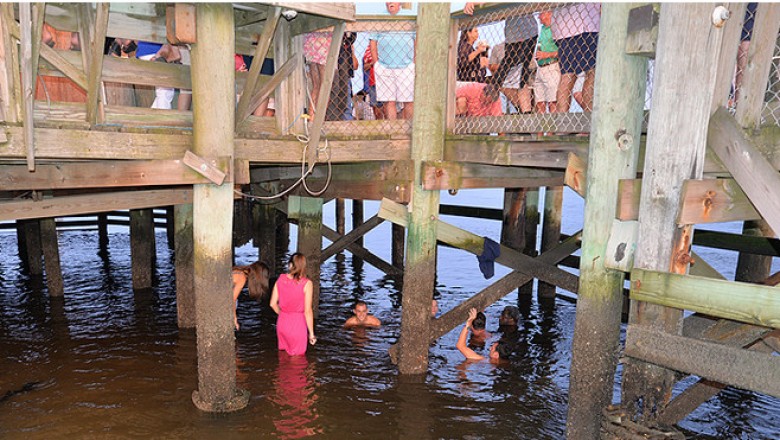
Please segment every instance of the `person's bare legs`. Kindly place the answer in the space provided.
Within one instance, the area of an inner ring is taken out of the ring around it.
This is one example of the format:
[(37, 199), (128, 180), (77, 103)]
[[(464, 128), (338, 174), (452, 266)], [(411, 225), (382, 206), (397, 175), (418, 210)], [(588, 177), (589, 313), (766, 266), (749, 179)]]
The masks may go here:
[(576, 74), (572, 73), (566, 73), (561, 75), (559, 86), (556, 94), (557, 112), (565, 113), (569, 112), (571, 101), (572, 90), (576, 81)]
[(309, 63), (308, 78), (311, 85), (311, 104), (312, 108), (308, 110), (310, 114), (313, 115), (315, 109), (318, 101), (319, 95), (319, 91), (323, 73), (324, 71), (324, 66), (320, 64), (314, 63)]
[(192, 99), (192, 93), (183, 93), (180, 90), (177, 102), (177, 109), (182, 111), (186, 111), (190, 110), (190, 107)]
[(383, 107), (385, 109), (386, 119), (391, 120), (396, 120), (397, 118), (397, 113), (396, 102), (394, 101), (385, 101)]
[(519, 92), (519, 99), (520, 109), (522, 113), (529, 113), (533, 110), (532, 99), (532, 91), (529, 85), (525, 85)]
[(734, 84), (734, 102), (729, 104), (733, 105), (732, 106), (736, 105), (739, 99), (740, 91), (744, 73), (747, 63), (747, 53), (750, 45), (750, 41), (742, 41), (739, 46), (738, 50), (737, 59), (737, 64), (735, 77)]
[(414, 103), (412, 102), (404, 102), (404, 107), (402, 111), (402, 115), (403, 119), (406, 119), (411, 120), (413, 117), (413, 113)]
[(592, 69), (586, 72), (582, 92), (582, 99), (583, 103), (582, 107), (584, 111), (588, 112), (592, 111), (594, 92), (595, 73), (595, 69)]

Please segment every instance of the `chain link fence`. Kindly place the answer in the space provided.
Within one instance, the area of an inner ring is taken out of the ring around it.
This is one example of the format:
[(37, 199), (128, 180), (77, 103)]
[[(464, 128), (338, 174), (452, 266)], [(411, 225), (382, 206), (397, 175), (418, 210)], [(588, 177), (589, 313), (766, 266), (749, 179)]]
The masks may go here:
[(454, 129), (455, 133), (577, 133), (589, 131), (589, 113), (592, 109), (596, 59), (601, 9), (598, 3), (528, 3), (508, 6), (480, 15), (460, 20), (458, 24), (459, 33), (457, 50), (456, 119)]
[[(339, 47), (337, 65), (326, 108), (324, 129), (325, 133), (364, 136), (402, 132), (409, 133), (414, 109), (414, 93), (416, 21), (407, 18), (368, 19), (349, 24)], [(311, 32), (304, 36), (304, 52), (306, 79), (307, 108), (312, 115), (321, 98), (320, 86), (325, 76), (325, 66), (332, 37), (332, 31)]]

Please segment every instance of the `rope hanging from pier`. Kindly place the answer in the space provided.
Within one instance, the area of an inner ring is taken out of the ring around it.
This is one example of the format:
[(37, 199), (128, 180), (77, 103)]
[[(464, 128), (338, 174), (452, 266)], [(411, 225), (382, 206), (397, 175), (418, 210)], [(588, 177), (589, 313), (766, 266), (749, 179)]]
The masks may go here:
[(245, 198), (252, 200), (273, 200), (283, 197), (288, 194), (300, 185), (302, 185), (306, 192), (310, 195), (316, 197), (321, 195), (326, 191), (330, 184), (332, 177), (332, 169), (331, 152), (328, 140), (323, 130), (323, 137), (325, 141), (323, 147), (317, 147), (318, 151), (326, 155), (328, 168), (325, 185), (319, 190), (314, 191), (307, 186), (306, 178), (312, 174), (317, 162), (313, 162), (309, 168), (306, 167), (307, 161), (307, 151), (309, 147), (308, 119), (308, 115), (301, 113), (296, 119), (303, 117), (304, 121), (304, 125), (306, 133), (296, 135), (296, 139), (305, 145), (302, 152), (301, 169), (301, 177), (292, 185), (286, 189), (276, 194), (269, 196), (259, 196), (245, 193), (238, 190), (234, 190), (235, 193)]

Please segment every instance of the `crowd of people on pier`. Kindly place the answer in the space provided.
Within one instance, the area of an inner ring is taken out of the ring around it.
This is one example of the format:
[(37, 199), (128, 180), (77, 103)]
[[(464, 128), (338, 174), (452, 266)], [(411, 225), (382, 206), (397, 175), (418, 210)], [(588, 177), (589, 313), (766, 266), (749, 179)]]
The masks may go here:
[[(554, 6), (543, 4), (519, 4), (496, 11), (482, 10), (482, 2), (470, 2), (465, 5), (461, 19), (465, 27), (460, 30), (453, 67), (456, 79), (454, 107), (457, 117), (496, 116), (511, 114), (590, 112), (593, 106), (595, 69), (601, 14), (601, 3), (566, 3)], [(338, 47), (335, 69), (325, 111), (326, 121), (397, 119), (412, 119), (414, 112), (414, 89), (417, 40), (412, 20), (392, 20), (378, 31), (345, 32)], [(107, 81), (105, 98), (108, 104), (137, 106), (164, 109), (191, 110), (192, 90), (124, 84), (128, 92)], [(312, 117), (317, 109), (333, 34), (327, 31), (315, 31), (303, 35), (303, 53), (306, 84), (306, 113)], [(176, 64), (190, 65), (189, 45), (164, 44), (123, 38), (106, 38), (105, 53), (111, 56)], [(42, 75), (43, 87), (36, 88), (36, 99), (49, 99), (53, 101), (85, 101), (86, 94), (72, 83), (68, 91), (61, 91), (68, 79)], [(731, 105), (737, 100), (755, 13), (755, 3), (750, 3), (745, 16)], [(45, 22), (42, 35), (43, 42), (60, 50), (80, 50), (79, 33), (60, 31)], [(258, 116), (274, 116), (275, 103), (272, 95), (262, 101), (252, 114)], [(253, 56), (235, 54), (235, 71), (247, 72), (253, 63)], [(406, 3), (386, 2), (385, 7), (389, 16), (397, 16)], [(265, 58), (259, 73), (272, 76), (275, 71), (273, 58)]]

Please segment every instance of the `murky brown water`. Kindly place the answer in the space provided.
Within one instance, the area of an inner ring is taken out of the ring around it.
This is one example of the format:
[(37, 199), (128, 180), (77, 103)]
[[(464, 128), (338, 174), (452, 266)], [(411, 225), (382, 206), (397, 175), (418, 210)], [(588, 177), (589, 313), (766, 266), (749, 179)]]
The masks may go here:
[[(394, 283), (369, 266), (354, 266), (349, 256), (329, 260), (323, 267), (322, 301), (317, 326), (319, 342), (304, 358), (290, 358), (277, 352), (273, 312), (251, 301), (241, 301), (238, 315), (243, 327), (236, 335), (238, 384), (253, 395), (247, 409), (231, 415), (212, 415), (198, 412), (189, 397), (197, 385), (195, 332), (177, 330), (172, 258), (163, 234), (158, 234), (158, 270), (155, 290), (132, 292), (127, 232), (112, 234), (107, 258), (98, 257), (96, 232), (61, 232), (61, 253), (66, 290), (65, 299), (49, 299), (42, 283), (19, 270), (15, 234), (0, 233), (0, 324), (0, 438), (19, 439), (84, 438), (298, 438), (306, 436), (341, 439), (370, 437), (380, 439), (468, 438), (561, 439), (564, 435), (574, 304), (559, 300), (556, 306), (534, 303), (527, 306), (522, 334), (528, 349), (509, 365), (464, 364), (454, 345), (458, 332), (451, 332), (431, 347), (430, 372), (420, 380), (399, 377), (386, 352), (400, 332), (400, 295)], [(777, 399), (731, 390), (714, 399), (683, 424), (694, 438), (780, 438), (780, 428), (771, 416), (780, 408)], [(445, 312), (483, 286), (483, 280), (474, 277), (476, 263), (452, 250), (441, 250), (440, 306)], [(363, 298), (384, 324), (381, 329), (350, 332), (340, 329), (354, 299)], [(518, 299), (512, 295), (487, 310), (489, 328), (494, 328), (500, 309)], [(237, 250), (237, 263), (250, 262), (257, 253), (247, 245)]]

